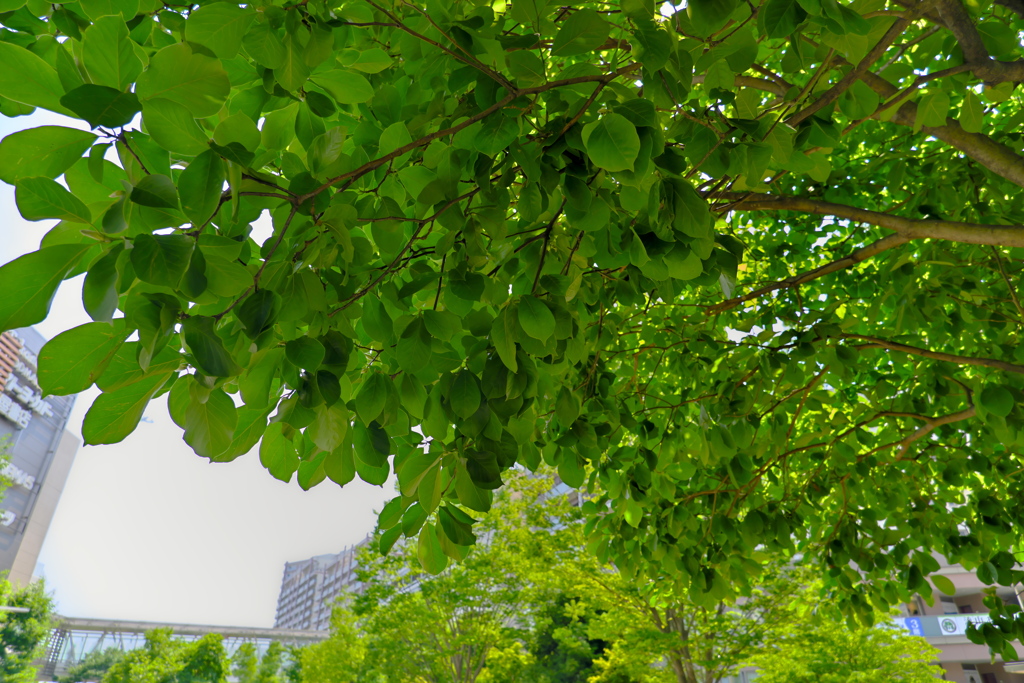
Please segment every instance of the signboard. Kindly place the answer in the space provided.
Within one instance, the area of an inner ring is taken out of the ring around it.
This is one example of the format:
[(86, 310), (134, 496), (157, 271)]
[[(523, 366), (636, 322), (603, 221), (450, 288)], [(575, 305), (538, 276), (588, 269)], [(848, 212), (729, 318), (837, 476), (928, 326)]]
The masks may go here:
[(43, 417), (53, 416), (53, 409), (50, 403), (44, 399), (38, 384), (36, 369), (38, 361), (37, 355), (25, 347), (16, 331), (3, 332), (0, 344), (0, 384), (4, 392), (0, 394), (0, 414), (21, 428), (27, 428), (34, 413)]
[(908, 617), (901, 619), (896, 619), (897, 623), (899, 624), (912, 635), (917, 636), (924, 636), (923, 626), (920, 617)]
[(911, 635), (927, 637), (958, 636), (965, 636), (970, 623), (986, 623), (990, 621), (990, 617), (986, 614), (950, 614), (946, 615), (902, 617), (893, 619), (894, 625), (905, 630)]
[(945, 615), (938, 618), (939, 626), (942, 635), (947, 636), (965, 635), (969, 624), (973, 622), (978, 624), (990, 622), (990, 616), (982, 614), (975, 614), (973, 615)]

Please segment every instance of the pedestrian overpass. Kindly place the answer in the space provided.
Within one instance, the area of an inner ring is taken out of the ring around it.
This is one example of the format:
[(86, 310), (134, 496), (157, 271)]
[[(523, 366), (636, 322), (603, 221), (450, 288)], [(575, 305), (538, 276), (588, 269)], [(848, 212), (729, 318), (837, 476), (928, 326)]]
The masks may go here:
[(126, 651), (142, 647), (146, 632), (155, 629), (170, 629), (175, 639), (194, 640), (209, 634), (221, 634), (229, 657), (244, 643), (253, 643), (261, 655), (272, 641), (277, 641), (284, 645), (300, 646), (319, 642), (327, 638), (329, 633), (325, 631), (198, 625), (66, 617), (58, 617), (58, 623), (48, 638), (45, 655), (39, 668), (38, 681), (53, 681), (92, 652), (115, 648)]

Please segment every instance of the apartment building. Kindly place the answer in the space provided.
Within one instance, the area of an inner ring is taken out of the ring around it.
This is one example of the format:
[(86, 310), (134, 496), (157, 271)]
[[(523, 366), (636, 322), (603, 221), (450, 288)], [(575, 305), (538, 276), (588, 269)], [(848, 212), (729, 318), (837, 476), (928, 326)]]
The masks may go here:
[(355, 574), (358, 553), (370, 540), (369, 536), (362, 541), (347, 548), (336, 554), (326, 554), (295, 562), (286, 563), (275, 618), (275, 628), (310, 630), (329, 630), (332, 606), (341, 593), (358, 592), (362, 587)]
[[(973, 643), (965, 636), (969, 622), (989, 622), (988, 611), (982, 601), (986, 586), (971, 572), (958, 565), (951, 565), (938, 556), (941, 566), (938, 573), (950, 579), (956, 589), (954, 596), (947, 596), (934, 589), (934, 605), (930, 605), (918, 597), (913, 604), (907, 606), (906, 615), (896, 619), (896, 624), (914, 635), (921, 636), (941, 651), (939, 662), (945, 671), (945, 680), (960, 683), (1024, 683), (1024, 662), (1004, 662), (999, 658), (992, 664), (988, 646)], [(1022, 597), (1016, 590), (1000, 587), (996, 593), (1005, 603), (1020, 602)], [(1024, 646), (1014, 643), (1019, 655), (1024, 656)]]

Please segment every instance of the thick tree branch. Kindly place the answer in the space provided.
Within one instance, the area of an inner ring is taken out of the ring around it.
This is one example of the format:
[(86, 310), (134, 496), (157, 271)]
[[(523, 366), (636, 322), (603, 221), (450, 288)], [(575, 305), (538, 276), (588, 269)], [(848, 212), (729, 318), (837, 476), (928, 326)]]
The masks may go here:
[(1008, 81), (1016, 82), (1024, 80), (1024, 61), (1010, 62), (1003, 62), (995, 60), (991, 57), (973, 20), (959, 0), (939, 0), (937, 7), (939, 13), (954, 36), (963, 53), (965, 60), (976, 75), (983, 80), (990, 83), (996, 83)]
[[(995, 141), (985, 135), (965, 132), (955, 120), (948, 118), (945, 126), (932, 127), (924, 126), (921, 130), (926, 134), (954, 147), (987, 169), (1019, 185), (1024, 187), (1024, 159), (1012, 149)], [(883, 77), (869, 71), (862, 74), (861, 79), (873, 90), (885, 100), (891, 100), (900, 90)], [(895, 123), (913, 128), (916, 120), (917, 103), (907, 102), (898, 109), (891, 119)], [(842, 57), (836, 57), (837, 60), (848, 64)], [(941, 20), (936, 22), (945, 26)], [(898, 2), (905, 5), (910, 3)]]
[(711, 315), (732, 309), (746, 302), (760, 297), (777, 290), (794, 288), (813, 280), (843, 269), (851, 267), (884, 251), (906, 243), (908, 239), (898, 234), (888, 236), (871, 244), (856, 250), (847, 256), (807, 272), (762, 287), (748, 294), (721, 302), (710, 307), (707, 312)]
[(947, 424), (972, 418), (976, 416), (976, 408), (972, 406), (969, 408), (961, 411), (936, 418), (929, 418), (922, 416), (914, 416), (926, 421), (925, 425), (910, 435), (899, 442), (899, 456), (904, 456), (913, 443), (923, 438), (939, 427)]
[(1013, 373), (1024, 374), (1024, 366), (995, 359), (962, 356), (933, 351), (873, 337), (853, 334), (843, 334), (843, 338), (868, 342), (857, 346), (858, 349), (882, 348), (936, 360), (962, 365), (974, 365)]
[(900, 17), (887, 31), (879, 41), (857, 65), (809, 106), (791, 116), (787, 122), (791, 125), (795, 126), (820, 110), (834, 102), (880, 58), (896, 39), (900, 36), (912, 22), (912, 18)]
[(769, 211), (790, 210), (828, 216), (865, 223), (891, 230), (908, 240), (928, 238), (963, 243), (1013, 247), (1024, 247), (1024, 226), (1016, 225), (1009, 226), (976, 224), (939, 220), (910, 219), (828, 202), (798, 197), (769, 197), (762, 195), (738, 202), (734, 206), (737, 210), (756, 211)]

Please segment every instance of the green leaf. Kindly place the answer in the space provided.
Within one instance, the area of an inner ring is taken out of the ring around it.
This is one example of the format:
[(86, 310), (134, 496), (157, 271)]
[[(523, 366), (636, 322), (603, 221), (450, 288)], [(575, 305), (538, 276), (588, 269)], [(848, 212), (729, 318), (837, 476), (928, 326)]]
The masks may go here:
[(980, 133), (982, 129), (984, 121), (984, 107), (980, 100), (974, 92), (968, 89), (965, 94), (964, 100), (961, 105), (959, 117), (959, 123), (964, 130), (970, 133)]
[(260, 444), (260, 462), (276, 479), (288, 483), (300, 464), (294, 445), (283, 433), (284, 424), (280, 422), (271, 422), (267, 427)]
[(248, 31), (243, 39), (242, 43), (245, 50), (258, 64), (270, 69), (278, 69), (284, 64), (286, 57), (286, 48), (274, 27), (268, 22), (254, 24)]
[(361, 321), (363, 328), (368, 336), (373, 340), (386, 344), (390, 343), (393, 336), (393, 323), (382, 302), (376, 298), (368, 298), (364, 300)]
[(640, 150), (640, 142), (636, 127), (620, 114), (607, 113), (599, 120), (584, 126), (583, 139), (589, 156), (594, 164), (609, 171), (632, 170)]
[(107, 16), (98, 20), (85, 31), (82, 44), (82, 61), (84, 68), (95, 84), (106, 86), (121, 91), (126, 90), (141, 74), (144, 66), (132, 42), (124, 19), (119, 16)]
[(277, 319), (281, 306), (282, 301), (280, 296), (271, 290), (262, 289), (249, 296), (243, 303), (239, 309), (238, 318), (243, 325), (245, 333), (250, 339), (254, 339), (273, 326)]
[(227, 377), (237, 375), (241, 369), (224, 347), (223, 342), (216, 332), (216, 321), (213, 317), (201, 316), (193, 316), (184, 320), (181, 325), (183, 338), (188, 351), (194, 358), (196, 367), (204, 374), (214, 377)]
[(117, 15), (125, 20), (133, 19), (139, 11), (139, 0), (80, 0), (81, 10), (91, 19), (95, 21), (101, 18), (110, 15)]
[(284, 42), (284, 56), (280, 66), (274, 69), (274, 75), (281, 87), (290, 92), (294, 92), (302, 87), (308, 78), (310, 72), (304, 57), (304, 48), (296, 35), (288, 35)]
[(450, 540), (458, 545), (467, 546), (475, 544), (476, 539), (472, 531), (472, 526), (456, 518), (452, 513), (447, 506), (439, 508), (438, 515), (439, 527)]
[(472, 510), (480, 512), (487, 512), (491, 509), (492, 499), (491, 491), (479, 488), (472, 480), (466, 468), (461, 466), (456, 468), (455, 487), (459, 502), (464, 506)]
[(118, 300), (118, 293), (116, 287), (118, 276), (116, 265), (118, 257), (123, 250), (123, 246), (112, 250), (91, 265), (84, 280), (82, 298), (84, 308), (93, 320), (99, 322), (110, 322), (117, 306)]
[(288, 341), (285, 347), (286, 357), (295, 365), (308, 371), (314, 371), (320, 366), (324, 359), (325, 351), (323, 344), (316, 340), (308, 337), (301, 337)]
[(464, 420), (469, 419), (479, 409), (481, 398), (478, 381), (474, 374), (466, 370), (462, 370), (455, 376), (448, 394), (448, 402), (455, 414)]
[(0, 41), (0, 64), (4, 65), (0, 72), (0, 96), (33, 107), (41, 107), (57, 113), (72, 114), (59, 102), (64, 93), (64, 89), (55, 69), (33, 53), (12, 43)]
[(150, 67), (138, 78), (136, 92), (142, 102), (159, 98), (174, 101), (184, 106), (196, 117), (212, 116), (221, 108), (230, 91), (229, 79), (219, 60), (201, 53), (194, 52), (187, 43), (177, 43), (162, 49), (151, 57)]
[(366, 425), (375, 420), (383, 411), (387, 398), (390, 380), (386, 375), (372, 370), (364, 379), (361, 387), (355, 398), (355, 408), (360, 420)]
[(222, 60), (228, 60), (234, 58), (250, 25), (256, 19), (256, 12), (251, 6), (243, 8), (234, 3), (219, 2), (203, 6), (190, 14), (185, 24), (185, 39), (202, 45), (210, 49)]
[(374, 90), (368, 80), (362, 75), (343, 70), (332, 70), (315, 74), (309, 80), (323, 88), (340, 104), (358, 104), (368, 102), (373, 98)]
[(67, 395), (78, 393), (90, 387), (104, 370), (127, 336), (122, 322), (115, 325), (97, 322), (87, 323), (61, 333), (46, 343), (39, 353), (38, 372), (39, 385), (46, 394)]
[(238, 143), (248, 151), (255, 151), (261, 142), (261, 135), (252, 119), (242, 112), (238, 112), (222, 120), (214, 132), (214, 139), (218, 145), (226, 147), (230, 146), (234, 143)]
[(568, 56), (591, 52), (603, 45), (610, 35), (610, 26), (594, 9), (580, 9), (573, 12), (568, 18), (563, 21), (559, 30), (554, 39), (551, 50), (552, 54), (558, 56)]
[(374, 74), (383, 71), (392, 65), (392, 59), (385, 51), (379, 48), (371, 48), (361, 52), (355, 61), (346, 65), (350, 68), (366, 73)]
[(89, 209), (63, 186), (48, 178), (36, 177), (25, 178), (17, 182), (15, 196), (19, 211), (26, 220), (32, 221), (55, 219), (89, 224), (93, 221)]
[(555, 318), (548, 306), (534, 296), (524, 296), (520, 299), (517, 309), (518, 320), (523, 329), (529, 336), (542, 342), (547, 341), (555, 332)]
[(417, 554), (421, 565), (426, 572), (436, 575), (441, 573), (447, 567), (449, 560), (448, 556), (443, 552), (438, 536), (438, 530), (434, 524), (426, 524), (420, 531), (417, 546)]
[(20, 131), (7, 136), (0, 143), (0, 179), (12, 185), (21, 179), (33, 177), (57, 178), (78, 161), (96, 139), (96, 135), (89, 132), (58, 126), (41, 126)]
[(158, 144), (170, 151), (188, 155), (200, 155), (209, 149), (209, 136), (201, 129), (191, 111), (181, 104), (167, 99), (155, 98), (146, 101), (142, 106), (143, 120), (146, 130)]
[(939, 574), (933, 574), (930, 578), (933, 584), (943, 593), (952, 597), (956, 592), (956, 588), (952, 581), (947, 576)]
[(82, 434), (85, 445), (113, 444), (124, 440), (135, 428), (141, 419), (147, 405), (157, 391), (166, 383), (173, 373), (169, 371), (162, 371), (142, 376), (140, 380), (123, 387), (109, 391), (104, 391), (94, 402), (87, 412), (82, 425)]
[(978, 398), (979, 405), (987, 411), (1003, 418), (1007, 417), (1013, 409), (1015, 402), (1013, 395), (1009, 390), (1002, 386), (987, 386), (981, 392)]
[(580, 402), (576, 395), (568, 388), (563, 386), (559, 391), (555, 404), (555, 413), (562, 425), (566, 427), (570, 427), (580, 415)]
[(0, 298), (0, 329), (7, 330), (31, 326), (45, 319), (54, 296), (61, 281), (78, 263), (90, 247), (86, 244), (64, 244), (46, 247), (18, 258), (0, 267), (0, 290), (6, 294)]
[(949, 95), (943, 90), (928, 92), (919, 99), (914, 127), (917, 131), (923, 126), (934, 127), (946, 126), (946, 118), (949, 110), (950, 102)]
[(203, 226), (212, 216), (219, 207), (225, 181), (225, 170), (223, 160), (213, 150), (206, 150), (194, 158), (179, 176), (177, 187), (180, 197), (182, 210), (195, 227)]
[(765, 33), (769, 39), (782, 38), (789, 36), (794, 33), (797, 27), (807, 16), (806, 11), (802, 8), (797, 0), (767, 0), (763, 6), (759, 17), (763, 22)]
[(323, 405), (316, 407), (317, 416), (313, 423), (307, 428), (307, 433), (315, 445), (319, 448), (326, 451), (332, 451), (339, 447), (343, 442), (348, 429), (350, 417), (347, 409), (342, 403), (338, 402), (330, 406)]
[(191, 400), (186, 410), (184, 439), (198, 455), (212, 459), (224, 453), (232, 443), (235, 430), (238, 423), (238, 414), (234, 402), (222, 389), (212, 390), (205, 401)]
[(431, 356), (431, 339), (422, 318), (416, 318), (403, 331), (397, 343), (398, 358), (400, 367), (407, 372), (417, 372), (429, 364)]
[[(375, 422), (365, 425), (357, 421), (353, 426), (353, 442), (357, 460), (376, 470), (371, 473), (375, 480), (382, 474), (380, 470), (388, 467), (388, 459), (391, 449), (390, 439), (386, 431)], [(384, 483), (382, 482), (370, 481), (369, 483)], [(388, 473), (383, 473), (385, 480)]]
[(142, 206), (157, 208), (165, 208), (178, 209), (178, 203), (177, 190), (172, 180), (167, 176), (160, 174), (151, 174), (143, 177), (132, 190), (130, 196), (131, 201)]
[(117, 127), (127, 125), (141, 109), (138, 98), (132, 93), (126, 93), (105, 86), (85, 84), (69, 92), (60, 99), (61, 104), (95, 128), (99, 126)]
[(131, 262), (137, 276), (142, 281), (161, 286), (176, 288), (188, 266), (194, 244), (193, 240), (183, 235), (156, 235), (142, 234), (135, 238), (130, 253)]

